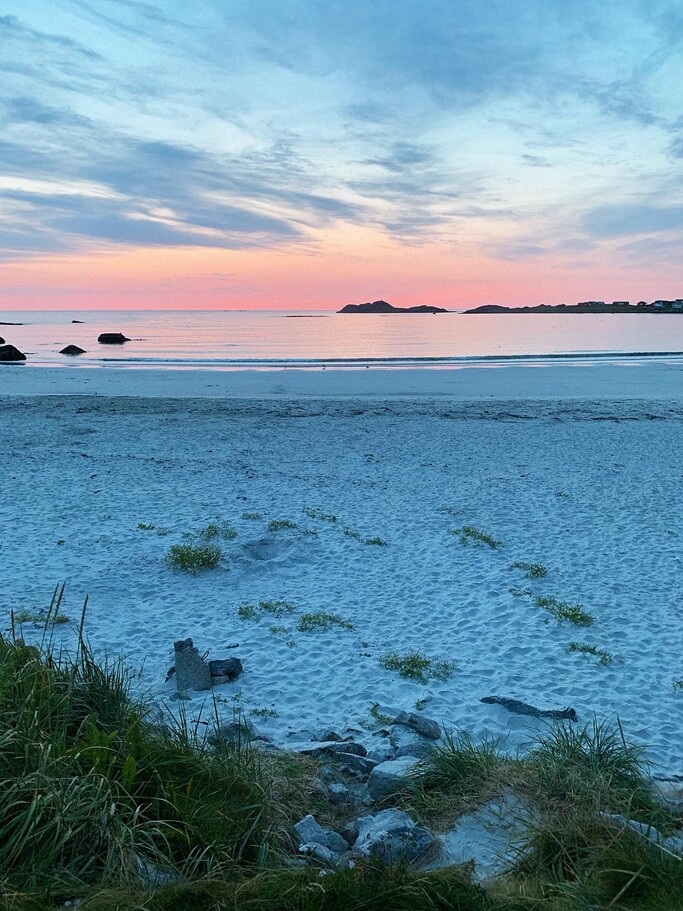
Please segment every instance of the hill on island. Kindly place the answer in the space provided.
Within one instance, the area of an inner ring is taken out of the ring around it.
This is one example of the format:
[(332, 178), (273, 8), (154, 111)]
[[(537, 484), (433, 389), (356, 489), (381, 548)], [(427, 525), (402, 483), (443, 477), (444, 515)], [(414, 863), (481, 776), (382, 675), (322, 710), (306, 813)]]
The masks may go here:
[(340, 309), (339, 313), (435, 313), (450, 312), (445, 309), (427, 305), (423, 305), (405, 308), (396, 307), (383, 300), (359, 304), (349, 304)]

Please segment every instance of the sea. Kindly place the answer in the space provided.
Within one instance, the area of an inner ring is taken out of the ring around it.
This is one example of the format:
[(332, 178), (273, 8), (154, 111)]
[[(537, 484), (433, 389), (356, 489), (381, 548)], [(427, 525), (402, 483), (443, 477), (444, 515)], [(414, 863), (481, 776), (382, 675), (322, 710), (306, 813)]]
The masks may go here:
[[(305, 369), (371, 367), (388, 368), (496, 365), (512, 361), (533, 366), (560, 359), (578, 363), (602, 360), (628, 361), (649, 358), (683, 359), (683, 314), (468, 314), (458, 311), (434, 314), (344, 314), (328, 311), (238, 310), (151, 310), (25, 311), (0, 311), (0, 336), (27, 354), (27, 364), (48, 367), (104, 367), (173, 369), (206, 368), (215, 370), (293, 368)], [(97, 337), (102, 332), (120, 332), (131, 339), (122, 346), (98, 345)], [(68, 344), (79, 345), (86, 352), (75, 358), (58, 353)]]

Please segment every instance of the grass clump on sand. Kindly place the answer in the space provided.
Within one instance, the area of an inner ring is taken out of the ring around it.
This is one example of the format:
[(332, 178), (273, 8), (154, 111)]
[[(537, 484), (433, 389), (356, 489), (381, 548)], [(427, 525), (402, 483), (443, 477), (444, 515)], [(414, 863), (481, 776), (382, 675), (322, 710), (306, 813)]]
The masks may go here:
[(267, 531), (274, 532), (286, 529), (294, 529), (298, 526), (293, 521), (286, 519), (282, 519), (280, 520), (272, 520), (267, 524)]
[(284, 600), (270, 600), (268, 601), (260, 601), (257, 606), (249, 603), (238, 606), (237, 612), (238, 617), (243, 620), (255, 620), (264, 614), (279, 618), (294, 613), (296, 609), (294, 605)]
[(487, 546), (495, 549), (502, 545), (503, 542), (484, 532), (472, 526), (467, 525), (460, 528), (449, 530), (449, 535), (458, 536), (460, 543), (465, 546), (472, 543), (478, 546)]
[(597, 665), (606, 666), (614, 661), (614, 656), (610, 653), (595, 646), (587, 644), (582, 644), (575, 642), (571, 642), (565, 650), (569, 653), (577, 652), (583, 654), (591, 655), (598, 658)]
[(306, 507), (302, 510), (309, 518), (321, 521), (335, 523), (339, 520), (336, 515), (323, 512), (322, 510), (316, 508)]
[(594, 623), (595, 619), (592, 615), (584, 610), (582, 605), (578, 603), (574, 604), (560, 601), (553, 597), (540, 596), (534, 595), (532, 599), (534, 604), (544, 610), (560, 624), (565, 621), (580, 627), (585, 627), (590, 626)]
[(226, 540), (234, 540), (237, 536), (237, 531), (227, 522), (218, 517), (216, 521), (211, 522), (197, 532), (197, 536), (204, 541), (214, 541), (219, 539)]
[(384, 547), (388, 546), (388, 542), (380, 537), (376, 535), (375, 537), (363, 539), (363, 544), (367, 545)]
[(336, 626), (349, 630), (354, 629), (351, 623), (332, 613), (320, 611), (319, 612), (305, 613), (300, 616), (297, 625), (297, 629), (301, 632), (310, 632), (320, 630), (328, 630)]
[(537, 563), (532, 563), (521, 561), (516, 561), (510, 565), (509, 569), (520, 569), (524, 571), (525, 577), (531, 579), (547, 577), (548, 570), (544, 565)]
[(244, 520), (259, 520), (263, 518), (263, 514), (259, 512), (245, 512), (240, 516)]
[(402, 655), (396, 652), (389, 652), (379, 658), (380, 666), (388, 670), (397, 671), (401, 677), (425, 684), (431, 679), (442, 681), (448, 680), (457, 666), (455, 662), (436, 659), (428, 657), (415, 650)]
[(30, 623), (38, 627), (48, 624), (55, 625), (66, 624), (72, 621), (67, 615), (60, 613), (51, 616), (47, 613), (43, 611), (35, 611), (21, 610), (12, 614), (13, 623), (18, 624)]
[(187, 543), (172, 545), (165, 559), (166, 564), (173, 569), (193, 574), (208, 569), (215, 569), (219, 565), (222, 554), (221, 549), (216, 543)]

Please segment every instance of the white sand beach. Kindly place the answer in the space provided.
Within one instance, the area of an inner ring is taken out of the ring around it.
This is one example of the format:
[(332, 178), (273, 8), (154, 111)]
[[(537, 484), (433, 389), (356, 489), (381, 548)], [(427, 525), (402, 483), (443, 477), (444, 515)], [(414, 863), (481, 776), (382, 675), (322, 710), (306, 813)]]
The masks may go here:
[[(212, 658), (239, 656), (245, 667), (240, 680), (214, 688), (220, 710), (230, 716), (236, 704), (275, 742), (286, 743), (290, 732), (368, 723), (373, 702), (411, 710), (428, 696), (424, 714), (478, 737), (500, 737), (511, 752), (523, 747), (546, 723), (479, 700), (494, 695), (519, 699), (544, 709), (575, 708), (580, 722), (620, 718), (628, 738), (643, 745), (658, 774), (683, 774), (683, 668), (681, 635), (683, 508), (683, 366), (670, 361), (644, 364), (387, 371), (142, 371), (113, 369), (4, 367), (0, 373), (0, 619), (7, 629), (13, 611), (45, 608), (56, 582), (67, 581), (65, 612), (76, 621), (85, 595), (90, 596), (85, 630), (92, 646), (141, 669), (140, 686), (171, 707), (175, 681), (165, 682), (174, 640), (189, 637)], [(169, 569), (164, 560), (169, 548), (219, 516), (235, 528), (237, 537), (224, 541), (221, 567), (192, 576)], [(449, 680), (415, 683), (379, 666), (382, 654), (413, 650), (457, 664)], [(528, 596), (514, 596), (511, 587), (582, 606), (595, 620), (586, 628), (556, 622)], [(316, 632), (297, 631), (301, 613), (331, 611), (353, 626)], [(239, 605), (285, 600), (294, 612), (240, 620)], [(502, 541), (499, 547), (464, 545), (448, 531), (470, 525)], [(528, 580), (512, 562), (537, 562), (549, 568), (546, 578)], [(566, 651), (571, 642), (603, 649), (614, 659), (602, 666), (593, 655)], [(186, 705), (192, 717), (209, 712), (206, 693), (193, 693)], [(55, 636), (67, 645), (76, 641), (75, 623), (57, 628)], [(268, 523), (283, 520), (296, 526), (269, 532)], [(27, 640), (41, 635), (29, 622), (23, 629)], [(387, 546), (362, 542), (379, 537)]]

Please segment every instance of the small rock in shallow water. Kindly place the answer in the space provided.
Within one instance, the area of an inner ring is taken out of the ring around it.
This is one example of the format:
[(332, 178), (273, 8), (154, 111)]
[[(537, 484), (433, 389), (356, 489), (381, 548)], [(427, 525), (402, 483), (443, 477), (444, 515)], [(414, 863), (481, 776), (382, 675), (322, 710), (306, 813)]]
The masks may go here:
[(71, 344), (60, 350), (60, 354), (67, 355), (79, 355), (85, 353), (85, 350), (75, 345)]
[(20, 362), (26, 360), (26, 356), (14, 346), (10, 344), (0, 345), (0, 362)]

